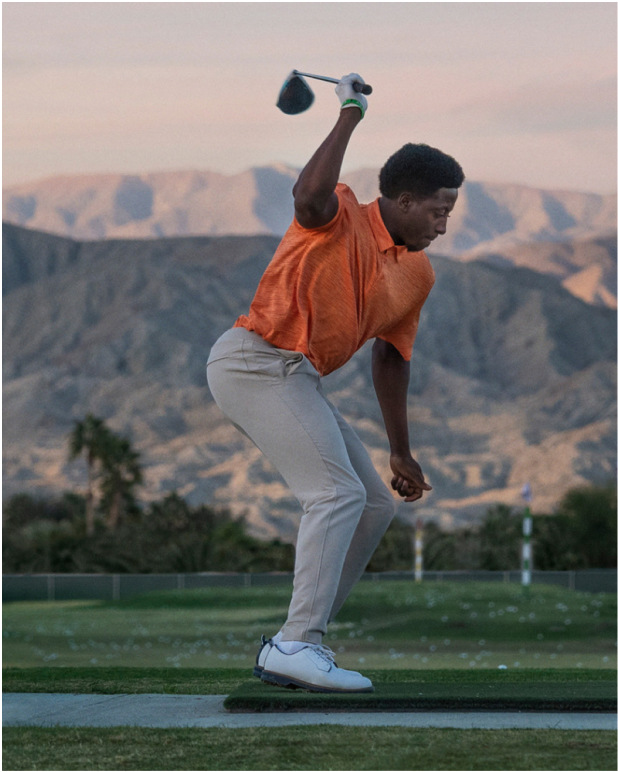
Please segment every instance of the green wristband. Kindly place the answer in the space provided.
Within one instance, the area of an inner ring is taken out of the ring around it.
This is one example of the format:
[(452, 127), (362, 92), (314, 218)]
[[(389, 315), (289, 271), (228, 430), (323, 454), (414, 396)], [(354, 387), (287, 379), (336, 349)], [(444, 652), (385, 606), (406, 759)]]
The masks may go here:
[(349, 105), (356, 106), (361, 110), (361, 119), (364, 118), (365, 112), (362, 105), (360, 101), (351, 98), (346, 100), (342, 103), (341, 110)]

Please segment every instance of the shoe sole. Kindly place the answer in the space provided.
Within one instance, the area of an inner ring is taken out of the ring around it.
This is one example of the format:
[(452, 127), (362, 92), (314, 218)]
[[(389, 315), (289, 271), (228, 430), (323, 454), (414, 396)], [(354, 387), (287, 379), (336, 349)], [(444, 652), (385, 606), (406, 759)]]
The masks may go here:
[(311, 691), (323, 693), (368, 693), (376, 691), (374, 686), (362, 689), (336, 689), (314, 685), (304, 681), (287, 676), (263, 670), (262, 669), (261, 680), (270, 684), (287, 688), (299, 688)]
[(253, 669), (253, 675), (258, 678), (261, 678), (263, 670), (263, 667), (255, 665)]

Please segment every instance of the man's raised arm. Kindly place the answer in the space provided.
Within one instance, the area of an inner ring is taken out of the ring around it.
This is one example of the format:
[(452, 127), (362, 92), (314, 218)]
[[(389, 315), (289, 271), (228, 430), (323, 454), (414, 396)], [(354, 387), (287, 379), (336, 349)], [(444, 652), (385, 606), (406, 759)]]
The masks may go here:
[(302, 171), (293, 189), (296, 219), (303, 228), (316, 228), (326, 224), (334, 218), (338, 209), (338, 200), (334, 191), (338, 182), (344, 156), (352, 133), (364, 115), (368, 105), (365, 97), (353, 90), (353, 82), (365, 83), (356, 73), (343, 77), (336, 88), (342, 107), (337, 123)]

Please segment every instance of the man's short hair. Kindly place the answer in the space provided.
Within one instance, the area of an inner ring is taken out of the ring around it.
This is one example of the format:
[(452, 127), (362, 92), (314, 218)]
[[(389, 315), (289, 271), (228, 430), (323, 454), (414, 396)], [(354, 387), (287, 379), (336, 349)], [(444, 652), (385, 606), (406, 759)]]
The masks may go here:
[(379, 176), (380, 193), (387, 198), (396, 198), (400, 193), (408, 191), (422, 198), (430, 197), (441, 188), (460, 188), (465, 178), (462, 168), (455, 159), (439, 150), (424, 144), (416, 144), (408, 143), (390, 157), (381, 169)]

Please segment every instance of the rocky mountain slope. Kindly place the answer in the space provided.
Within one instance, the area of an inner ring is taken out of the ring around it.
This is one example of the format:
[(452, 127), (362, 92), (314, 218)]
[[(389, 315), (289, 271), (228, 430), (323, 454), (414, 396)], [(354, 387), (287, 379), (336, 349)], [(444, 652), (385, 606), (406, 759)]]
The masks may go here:
[[(66, 461), (66, 439), (74, 421), (90, 411), (106, 419), (112, 429), (128, 435), (143, 455), (146, 483), (141, 496), (150, 501), (174, 489), (193, 503), (207, 501), (245, 511), (254, 532), (292, 538), (301, 513), (278, 474), (252, 445), (223, 418), (206, 388), (205, 366), (211, 344), (248, 307), (260, 277), (278, 242), (273, 236), (164, 238), (155, 240), (78, 242), (3, 224), (4, 274), (4, 497), (19, 491), (46, 492), (85, 486), (85, 464)], [(401, 504), (401, 512), (440, 518), (444, 525), (474, 519), (492, 502), (519, 503), (519, 491), (525, 480), (533, 484), (535, 511), (549, 511), (567, 489), (579, 483), (608, 480), (616, 469), (615, 416), (616, 313), (611, 309), (589, 305), (564, 290), (557, 279), (520, 268), (434, 257), (437, 282), (424, 309), (414, 354), (409, 398), (412, 446), (435, 491), (418, 505)], [(388, 451), (378, 405), (371, 385), (369, 344), (340, 370), (325, 378), (325, 388), (367, 445), (377, 467), (388, 480)]]
[[(293, 215), (291, 191), (299, 170), (278, 163), (228, 176), (206, 171), (164, 172), (139, 175), (104, 174), (57, 177), (10, 187), (3, 191), (3, 219), (11, 223), (77, 239), (144, 238), (226, 234), (245, 235), (265, 234), (282, 235)], [(448, 234), (439, 241), (441, 254), (468, 260), (498, 255), (512, 263), (555, 274), (558, 264), (567, 289), (590, 302), (615, 306), (615, 275), (606, 267), (609, 260), (615, 266), (616, 197), (574, 192), (540, 190), (523, 186), (466, 181), (462, 189), (460, 199), (450, 219)], [(364, 169), (342, 176), (364, 203), (378, 197), (378, 169)], [(575, 241), (579, 244), (574, 267), (557, 246), (549, 269), (547, 253), (555, 246)], [(521, 245), (526, 245), (526, 256), (521, 256)]]
[(31, 228), (79, 239), (92, 240), (111, 238), (152, 238), (168, 236), (240, 234), (283, 234), (293, 217), (291, 190), (299, 171), (281, 164), (268, 167), (256, 168), (234, 175), (227, 175), (206, 171), (164, 172), (139, 175), (104, 174), (55, 177), (3, 189), (3, 220)]
[(460, 255), (459, 259), (466, 261), (479, 260), (496, 265), (514, 265), (554, 276), (560, 280), (564, 288), (588, 303), (616, 308), (616, 284), (617, 280), (616, 267), (616, 233), (609, 235), (564, 242), (540, 241), (505, 245), (498, 251), (483, 244)]

